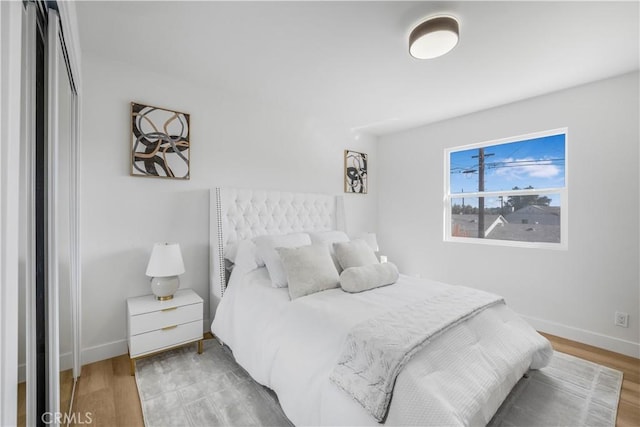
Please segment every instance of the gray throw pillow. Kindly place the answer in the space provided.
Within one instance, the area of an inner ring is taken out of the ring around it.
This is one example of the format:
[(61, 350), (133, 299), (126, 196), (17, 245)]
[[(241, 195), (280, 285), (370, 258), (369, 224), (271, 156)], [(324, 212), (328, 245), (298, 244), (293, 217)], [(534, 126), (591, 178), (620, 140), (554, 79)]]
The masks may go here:
[(289, 293), (291, 300), (328, 289), (338, 287), (339, 276), (326, 245), (311, 245), (294, 248), (275, 248), (280, 256), (287, 277)]
[(353, 267), (345, 269), (340, 276), (340, 285), (345, 292), (355, 293), (364, 291), (383, 286), (389, 285), (394, 283), (398, 280), (399, 274), (397, 267), (392, 263), (388, 263), (373, 264), (357, 267)]
[(373, 264), (378, 264), (379, 262), (373, 250), (364, 240), (359, 239), (348, 242), (337, 242), (333, 244), (335, 256), (342, 268), (345, 269), (352, 267), (356, 267)]

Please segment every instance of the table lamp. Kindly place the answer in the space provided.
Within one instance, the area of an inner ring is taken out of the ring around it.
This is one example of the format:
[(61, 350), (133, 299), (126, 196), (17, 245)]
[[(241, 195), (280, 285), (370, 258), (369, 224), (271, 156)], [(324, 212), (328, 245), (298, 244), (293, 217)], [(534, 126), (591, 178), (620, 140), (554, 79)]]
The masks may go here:
[(153, 248), (146, 271), (146, 275), (151, 277), (151, 289), (157, 300), (168, 300), (172, 299), (180, 284), (178, 275), (183, 274), (185, 269), (179, 244), (175, 243), (156, 243)]

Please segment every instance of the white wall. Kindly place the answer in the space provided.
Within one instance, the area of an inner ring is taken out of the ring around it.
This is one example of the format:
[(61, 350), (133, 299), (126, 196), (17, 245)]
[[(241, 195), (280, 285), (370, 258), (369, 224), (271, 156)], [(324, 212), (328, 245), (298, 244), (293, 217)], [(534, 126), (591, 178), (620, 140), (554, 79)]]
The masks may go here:
[[(193, 288), (205, 301), (204, 313), (208, 313), (208, 285), (209, 187), (222, 186), (341, 194), (343, 189), (343, 150), (347, 148), (368, 152), (371, 162), (370, 194), (345, 196), (348, 232), (375, 230), (377, 201), (376, 146), (374, 138), (351, 134), (344, 125), (306, 114), (304, 98), (299, 105), (280, 105), (277, 100), (263, 100), (234, 93), (232, 88), (203, 87), (181, 79), (84, 54), (82, 63), (83, 83), (81, 201), (82, 231), (82, 328), (83, 364), (127, 352), (125, 298), (150, 293), (149, 280), (144, 274), (153, 243), (164, 241), (180, 242), (187, 272), (181, 276), (181, 286)], [(130, 101), (191, 113), (191, 180), (185, 181), (130, 176)]]
[[(502, 294), (512, 308), (524, 315), (537, 329), (639, 357), (640, 353), (639, 304), (639, 185), (638, 150), (639, 87), (638, 72), (547, 95), (380, 138), (378, 147), (379, 167), (379, 240), (382, 251), (405, 272), (454, 284), (471, 286)], [(567, 251), (516, 248), (443, 242), (444, 148), (451, 147), (568, 126), (569, 246)], [(630, 327), (626, 329), (614, 326), (614, 311), (630, 313)]]

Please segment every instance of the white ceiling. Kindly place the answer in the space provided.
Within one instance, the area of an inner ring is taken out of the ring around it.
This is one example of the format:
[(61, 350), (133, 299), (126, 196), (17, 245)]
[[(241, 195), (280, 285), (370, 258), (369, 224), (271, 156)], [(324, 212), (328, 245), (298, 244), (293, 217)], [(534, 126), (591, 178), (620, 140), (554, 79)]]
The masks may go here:
[[(77, 2), (82, 52), (142, 66), (216, 88), (222, 86), (279, 106), (300, 110), (313, 117), (337, 119), (355, 132), (388, 133), (472, 112), (639, 69), (639, 2), (629, 2), (267, 2), (107, 2)], [(432, 60), (416, 60), (409, 56), (407, 42), (411, 27), (426, 17), (440, 13), (454, 14), (460, 22), (460, 43), (450, 54)]]

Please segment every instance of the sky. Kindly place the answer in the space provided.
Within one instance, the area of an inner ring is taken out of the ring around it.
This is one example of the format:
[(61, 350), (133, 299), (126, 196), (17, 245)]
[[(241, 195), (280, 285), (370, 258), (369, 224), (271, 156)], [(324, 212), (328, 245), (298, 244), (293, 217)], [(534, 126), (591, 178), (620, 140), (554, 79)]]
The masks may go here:
[[(529, 186), (536, 188), (546, 188), (565, 187), (565, 134), (558, 134), (549, 136), (485, 147), (485, 191), (511, 190), (515, 186), (522, 188)], [(452, 194), (478, 191), (479, 178), (478, 169), (478, 147), (450, 153), (450, 185)], [(549, 196), (552, 200), (551, 206), (559, 206), (559, 196)]]

